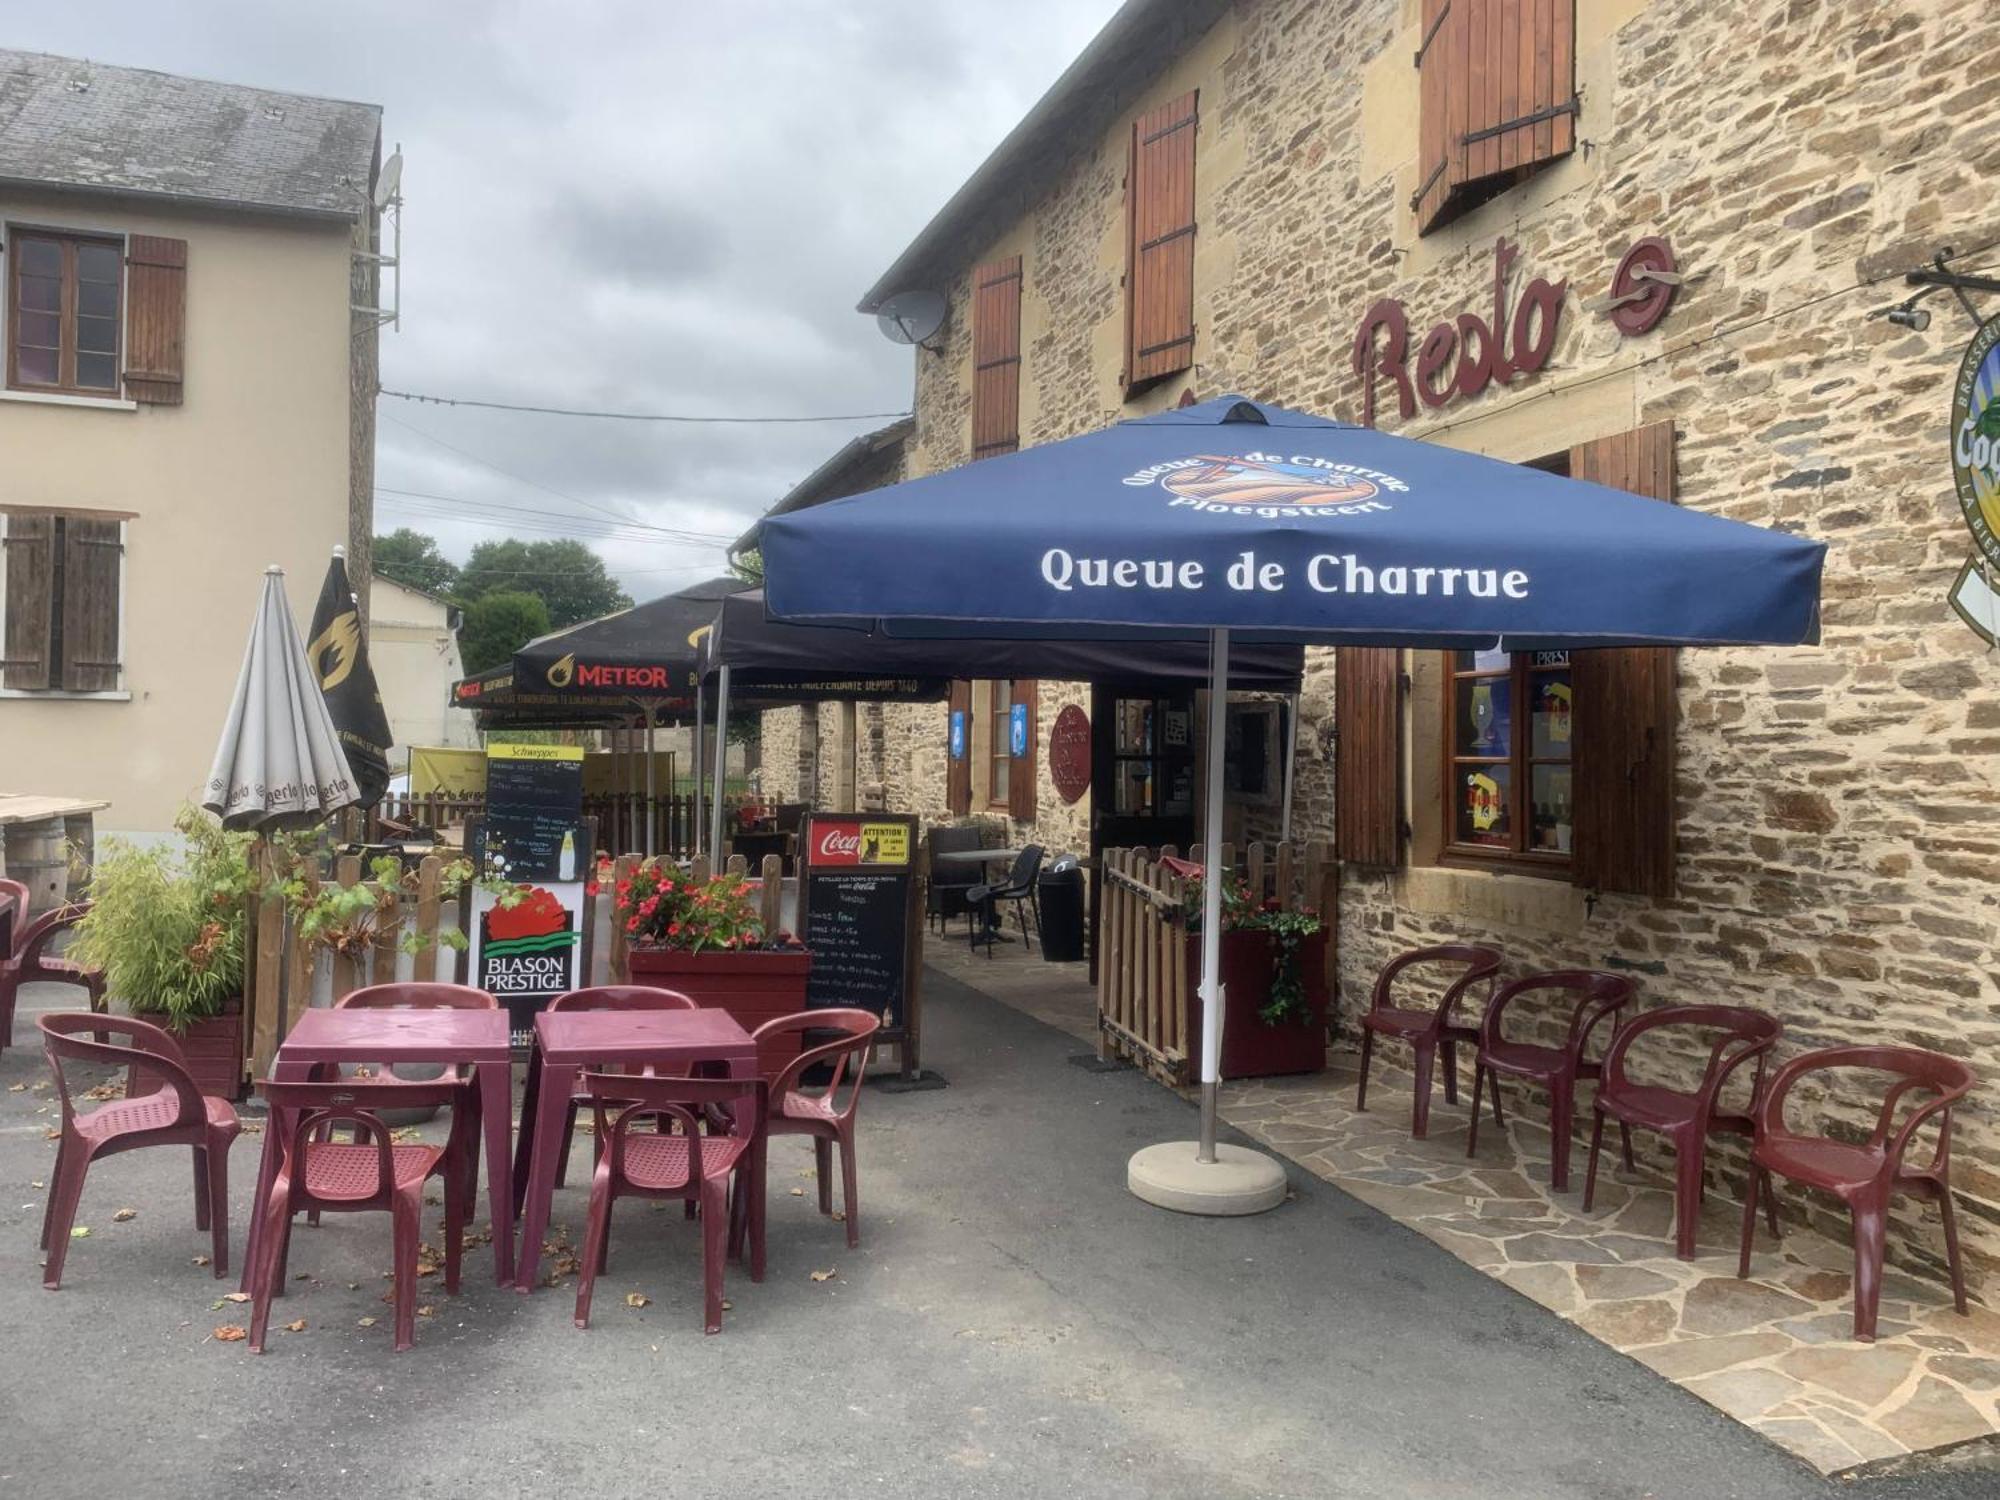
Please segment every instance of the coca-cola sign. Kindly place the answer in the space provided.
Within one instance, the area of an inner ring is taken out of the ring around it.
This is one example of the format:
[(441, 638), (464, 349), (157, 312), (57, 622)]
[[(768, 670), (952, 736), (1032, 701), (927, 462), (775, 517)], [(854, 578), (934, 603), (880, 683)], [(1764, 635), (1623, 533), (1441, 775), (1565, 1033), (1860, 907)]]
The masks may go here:
[(820, 818), (813, 819), (809, 861), (815, 867), (840, 866), (905, 867), (909, 862), (909, 841), (907, 828), (903, 824), (859, 818)]

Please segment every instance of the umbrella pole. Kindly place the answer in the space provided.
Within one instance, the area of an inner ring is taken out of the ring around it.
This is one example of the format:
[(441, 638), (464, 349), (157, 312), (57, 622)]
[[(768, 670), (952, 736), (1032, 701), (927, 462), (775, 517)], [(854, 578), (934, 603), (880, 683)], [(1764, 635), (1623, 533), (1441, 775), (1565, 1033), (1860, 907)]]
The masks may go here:
[(1219, 627), (1212, 632), (1210, 686), (1207, 724), (1201, 976), (1200, 1131), (1198, 1142), (1173, 1141), (1142, 1148), (1129, 1159), (1127, 1188), (1142, 1200), (1171, 1210), (1206, 1216), (1237, 1216), (1265, 1211), (1283, 1203), (1288, 1189), (1284, 1166), (1260, 1151), (1216, 1141), (1216, 1114), (1224, 996), (1220, 980), (1223, 815), (1227, 701), (1228, 631)]
[(1289, 842), (1291, 837), (1300, 700), (1300, 693), (1294, 692), (1289, 698), (1282, 799), (1280, 842)]
[(644, 846), (646, 857), (654, 857), (657, 821), (657, 790), (655, 784), (654, 728), (656, 717), (655, 706), (649, 702), (644, 707), (645, 732), (643, 737), (644, 777), (645, 793), (643, 813), (645, 821)]
[(692, 853), (698, 856), (702, 851), (703, 840), (705, 697), (705, 682), (698, 681), (696, 685), (695, 721), (691, 749), (693, 759), (692, 794), (692, 825), (689, 831), (690, 840), (693, 846)]
[(710, 844), (714, 861), (721, 862), (723, 848), (724, 797), (727, 754), (726, 730), (731, 684), (731, 668), (725, 663), (718, 672), (718, 700), (714, 732), (714, 754), (715, 758)]
[(1215, 1163), (1216, 1108), (1222, 1021), (1222, 996), (1219, 976), (1222, 896), (1226, 871), (1222, 868), (1224, 767), (1229, 639), (1227, 628), (1212, 631), (1207, 731), (1204, 831), (1202, 942), (1200, 993), (1202, 1000), (1200, 1134), (1197, 1160), (1206, 1165)]

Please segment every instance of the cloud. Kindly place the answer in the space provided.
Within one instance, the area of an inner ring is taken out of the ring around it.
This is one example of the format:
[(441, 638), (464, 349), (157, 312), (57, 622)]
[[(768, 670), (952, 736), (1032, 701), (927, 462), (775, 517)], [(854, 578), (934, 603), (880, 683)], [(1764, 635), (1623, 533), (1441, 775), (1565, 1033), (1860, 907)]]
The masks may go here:
[[(13, 16), (8, 44), (383, 105), (386, 148), (401, 143), (406, 159), (402, 331), (382, 337), (383, 384), (388, 388), (563, 406), (721, 414), (899, 412), (911, 398), (911, 352), (885, 342), (853, 303), (1116, 9), (1116, 0), (740, 0), (726, 7), (602, 0), (555, 5), (355, 0), (341, 6), (276, 6), (254, 0), (98, 0), (90, 6), (43, 7)], [(604, 537), (610, 512), (648, 526), (728, 539), (870, 421), (781, 427), (690, 426), (573, 420), (384, 402), (378, 434), (378, 484), (449, 500), (378, 496), (378, 529), (417, 526), (459, 557), (480, 539), (570, 523), (642, 599), (720, 570), (722, 545), (630, 530)]]

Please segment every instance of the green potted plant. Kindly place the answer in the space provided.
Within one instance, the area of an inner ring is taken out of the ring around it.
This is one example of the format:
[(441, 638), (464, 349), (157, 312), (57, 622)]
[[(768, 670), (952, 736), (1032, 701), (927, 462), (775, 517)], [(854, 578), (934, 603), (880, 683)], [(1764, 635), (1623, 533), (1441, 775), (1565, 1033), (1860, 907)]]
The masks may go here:
[[(233, 1099), (241, 1092), (243, 1004), (248, 905), (256, 882), (248, 857), (251, 835), (228, 832), (204, 813), (186, 807), (175, 822), (182, 844), (141, 846), (117, 839), (107, 840), (91, 870), (92, 907), (78, 924), (69, 956), (105, 973), (108, 997), (122, 1002), (130, 1013), (160, 1023), (176, 1034), (196, 1083), (206, 1095)], [(142, 1092), (151, 1086), (142, 1078), (132, 1080), (131, 1091)]]
[[(1243, 874), (1233, 871), (1223, 883), (1220, 975), (1224, 990), (1221, 1074), (1226, 1080), (1319, 1071), (1325, 1067), (1327, 991), (1325, 980), (1326, 931), (1318, 912), (1308, 906), (1289, 910), (1277, 899), (1253, 900)], [(1188, 1036), (1199, 1036), (1201, 1003), (1198, 988), (1201, 960), (1202, 880), (1191, 878), (1185, 892), (1189, 1007)]]
[[(392, 854), (372, 860), (369, 879), (347, 887), (334, 882), (309, 883), (302, 873), (294, 873), (281, 888), (293, 916), (299, 941), (311, 948), (344, 955), (364, 965), (376, 947), (383, 922), (394, 919), (402, 902), (415, 900), (419, 892), (417, 873)], [(396, 944), (401, 952), (416, 954), (435, 944), (458, 952), (467, 948), (466, 935), (452, 927), (426, 934), (411, 924), (405, 925)], [(443, 866), (437, 891), (441, 901), (455, 898), (473, 881), (471, 861), (460, 859)], [(496, 884), (499, 905), (511, 907), (524, 897), (520, 889)]]
[(788, 933), (766, 934), (746, 879), (725, 873), (700, 882), (673, 863), (649, 860), (615, 887), (616, 910), (630, 945), (630, 971), (634, 981), (685, 992), (700, 1005), (726, 1010), (748, 1031), (770, 1019), (804, 1010), (811, 957), (797, 937)]

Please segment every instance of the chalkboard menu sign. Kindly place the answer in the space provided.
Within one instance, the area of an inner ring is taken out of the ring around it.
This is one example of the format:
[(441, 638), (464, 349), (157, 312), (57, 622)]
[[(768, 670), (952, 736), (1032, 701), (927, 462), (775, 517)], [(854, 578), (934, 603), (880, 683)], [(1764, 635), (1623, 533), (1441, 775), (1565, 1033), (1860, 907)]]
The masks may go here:
[(911, 1019), (916, 959), (912, 949), (916, 823), (913, 817), (883, 814), (813, 814), (807, 822), (803, 844), (801, 892), (802, 937), (813, 958), (806, 999), (809, 1008), (848, 1007), (867, 1010), (884, 1017), (884, 1041), (901, 1041)]

